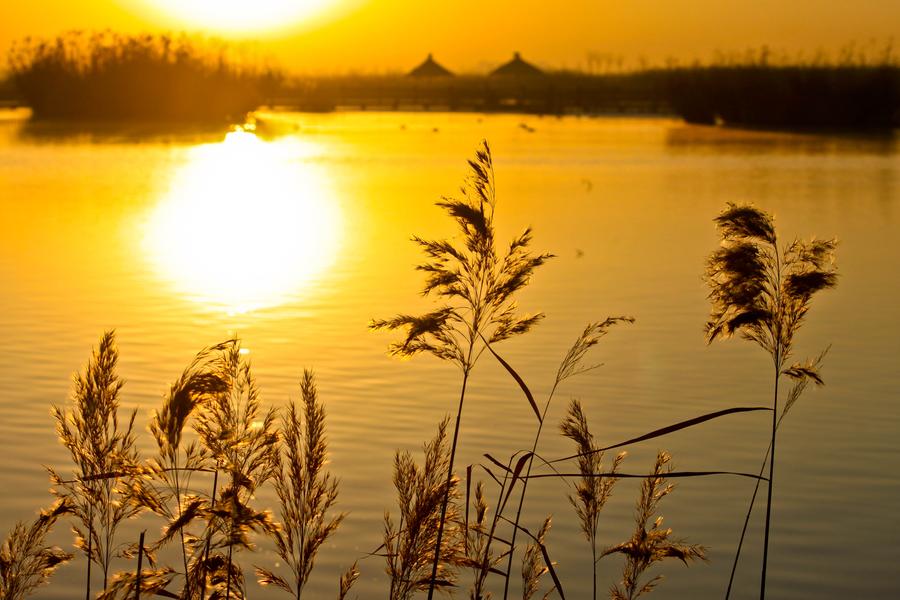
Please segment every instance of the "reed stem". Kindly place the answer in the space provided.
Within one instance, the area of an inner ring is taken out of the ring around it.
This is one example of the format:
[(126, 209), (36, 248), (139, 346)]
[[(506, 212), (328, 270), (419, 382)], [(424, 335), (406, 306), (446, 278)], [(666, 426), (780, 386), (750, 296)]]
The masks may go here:
[[(434, 592), (440, 558), (440, 552), (447, 509), (449, 502), (453, 473), (453, 469), (463, 406), (469, 374), (469, 368), (465, 367), (463, 373), (463, 378), (461, 388), (460, 398), (456, 418), (449, 462), (444, 499), (442, 504), (441, 515), (438, 525), (432, 570), (429, 587), (428, 599), (432, 600)], [(472, 347), (470, 346), (470, 356)]]

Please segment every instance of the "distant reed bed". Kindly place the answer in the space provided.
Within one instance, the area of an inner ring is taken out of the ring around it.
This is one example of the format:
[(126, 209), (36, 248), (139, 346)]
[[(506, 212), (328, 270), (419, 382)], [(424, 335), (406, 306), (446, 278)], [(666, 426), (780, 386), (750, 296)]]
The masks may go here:
[(184, 35), (125, 35), (107, 31), (97, 33), (71, 32), (52, 39), (25, 38), (11, 48), (8, 58), (9, 77), (36, 118), (124, 120), (176, 120), (197, 121), (239, 119), (260, 105), (268, 92), (282, 77), (276, 70), (252, 65), (242, 60), (226, 45)]
[[(349, 598), (364, 568), (383, 571), (385, 592), (391, 600), (408, 600), (460, 591), (471, 600), (566, 597), (570, 582), (560, 579), (553, 549), (561, 544), (588, 544), (593, 567), (578, 585), (596, 597), (632, 600), (655, 590), (663, 580), (653, 567), (674, 559), (687, 566), (707, 559), (706, 547), (677, 535), (663, 522), (662, 502), (675, 491), (675, 479), (741, 477), (756, 482), (733, 563), (736, 568), (759, 488), (766, 484), (765, 536), (759, 595), (765, 598), (770, 528), (778, 526), (772, 515), (777, 428), (810, 382), (820, 386), (823, 356), (795, 363), (792, 344), (810, 309), (813, 296), (835, 285), (834, 240), (795, 240), (781, 246), (772, 216), (752, 206), (731, 204), (714, 220), (722, 240), (705, 265), (711, 308), (706, 341), (738, 335), (756, 343), (773, 358), (772, 404), (729, 406), (662, 425), (625, 440), (600, 440), (592, 433), (586, 405), (573, 399), (561, 424), (547, 424), (548, 409), (566, 381), (596, 368), (590, 353), (609, 334), (635, 322), (632, 316), (612, 316), (586, 325), (563, 356), (547, 398), (536, 398), (523, 375), (501, 355), (503, 342), (539, 326), (543, 313), (520, 311), (516, 298), (553, 255), (532, 250), (533, 234), (529, 228), (505, 244), (496, 238), (495, 219), (498, 206), (493, 158), (486, 142), (468, 163), (469, 173), (458, 197), (443, 198), (437, 205), (450, 218), (457, 235), (446, 239), (413, 238), (423, 253), (424, 294), (437, 300), (431, 311), (373, 320), (370, 327), (400, 334), (389, 350), (397, 356), (430, 355), (454, 368), (459, 382), (446, 396), (456, 406), (422, 448), (422, 458), (398, 450), (392, 463), (397, 505), (384, 511), (382, 544), (359, 556), (347, 556), (345, 571), (332, 573), (338, 600)], [(311, 370), (302, 372), (298, 401), (267, 409), (238, 339), (203, 349), (170, 386), (148, 425), (156, 447), (147, 457), (136, 452), (135, 413), (123, 413), (115, 336), (108, 331), (76, 380), (70, 403), (52, 408), (58, 436), (71, 455), (72, 466), (49, 470), (55, 503), (31, 522), (18, 523), (0, 546), (0, 598), (22, 600), (48, 581), (57, 565), (83, 557), (85, 599), (115, 600), (158, 596), (183, 600), (227, 600), (248, 598), (253, 573), (257, 584), (300, 600), (313, 574), (319, 549), (340, 532), (342, 485), (329, 469), (326, 411)], [(670, 453), (659, 449), (652, 464), (631, 466), (625, 449), (728, 416), (771, 413), (770, 442), (758, 472), (677, 471)], [(532, 419), (533, 443), (461, 468), (456, 461), (468, 388), (484, 360), (498, 363), (509, 376), (509, 393), (522, 397), (521, 408)], [(532, 521), (523, 509), (531, 479), (558, 481), (560, 505), (570, 504), (584, 540), (558, 538), (550, 514)], [(641, 481), (628, 539), (607, 539), (603, 510), (623, 478)], [(68, 519), (75, 535), (72, 552), (48, 544), (47, 535), (59, 519)], [(572, 455), (553, 457), (542, 453), (541, 441), (554, 430), (572, 442)], [(163, 526), (134, 540), (122, 539), (122, 522), (149, 517)], [(622, 571), (613, 581), (600, 581), (597, 563), (620, 559)], [(274, 546), (277, 560), (263, 565), (253, 551), (262, 539)], [(273, 507), (259, 506), (259, 490), (273, 488), (278, 503)], [(786, 379), (792, 384), (783, 396), (779, 388)]]

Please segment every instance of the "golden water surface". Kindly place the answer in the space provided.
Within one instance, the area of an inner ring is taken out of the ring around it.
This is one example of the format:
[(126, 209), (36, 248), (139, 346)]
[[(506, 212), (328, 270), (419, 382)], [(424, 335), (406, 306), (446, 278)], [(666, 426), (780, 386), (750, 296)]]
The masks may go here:
[[(116, 329), (120, 348), (124, 406), (139, 409), (140, 447), (152, 450), (146, 423), (170, 384), (199, 349), (236, 335), (242, 339), (267, 404), (279, 406), (297, 396), (303, 367), (315, 369), (328, 416), (332, 471), (341, 479), (339, 506), (350, 515), (320, 557), (309, 588), (310, 597), (331, 597), (341, 570), (379, 545), (384, 512), (394, 506), (390, 466), (395, 449), (417, 450), (442, 416), (454, 410), (460, 373), (428, 356), (400, 362), (384, 352), (393, 336), (368, 332), (369, 319), (432, 307), (420, 294), (419, 254), (409, 238), (454, 236), (454, 227), (433, 203), (456, 192), (479, 140), (488, 138), (494, 151), (498, 191), (497, 226), (504, 240), (532, 225), (535, 249), (557, 254), (519, 298), (523, 309), (548, 313), (536, 331), (498, 347), (540, 397), (546, 396), (560, 358), (586, 323), (612, 315), (634, 315), (636, 324), (616, 327), (591, 356), (604, 366), (566, 384), (551, 409), (541, 453), (552, 458), (574, 451), (556, 430), (570, 396), (582, 399), (599, 443), (613, 443), (675, 421), (734, 405), (769, 403), (770, 363), (760, 349), (738, 340), (706, 347), (701, 330), (709, 310), (700, 273), (717, 237), (711, 220), (728, 201), (751, 202), (775, 214), (781, 236), (838, 237), (839, 287), (818, 297), (797, 342), (799, 359), (833, 343), (824, 368), (825, 388), (810, 390), (786, 421), (780, 438), (770, 571), (772, 598), (892, 597), (900, 593), (899, 469), (900, 308), (896, 270), (900, 260), (900, 147), (895, 138), (856, 138), (729, 131), (655, 119), (602, 119), (446, 114), (264, 114), (245, 128), (161, 130), (154, 127), (74, 127), (29, 122), (22, 113), (5, 113), (0, 125), (0, 532), (51, 502), (44, 465), (67, 471), (67, 455), (56, 439), (49, 407), (67, 402), (72, 380), (105, 330)], [(752, 483), (734, 478), (683, 480), (661, 509), (676, 535), (709, 546), (709, 565), (664, 567), (658, 598), (721, 598)], [(513, 381), (487, 357), (477, 366), (462, 422), (460, 469), (488, 453), (503, 457), (530, 444), (534, 418)], [(765, 450), (768, 416), (753, 413), (728, 418), (630, 449), (626, 471), (643, 472), (659, 447), (671, 450), (678, 469), (757, 471)], [(534, 528), (547, 513), (555, 518), (548, 542), (569, 598), (587, 597), (590, 555), (560, 481), (544, 480), (531, 486), (526, 525)], [(601, 544), (615, 544), (629, 535), (637, 482), (621, 482), (601, 519)], [(83, 557), (61, 569), (37, 598), (73, 598), (83, 589)], [(761, 544), (760, 520), (754, 518), (736, 597), (755, 596)], [(361, 561), (360, 599), (386, 596), (382, 558)], [(601, 561), (601, 590), (614, 583), (622, 562), (614, 556)], [(258, 554), (241, 558), (245, 566), (275, 564), (272, 546), (261, 540)], [(148, 519), (127, 524), (125, 538), (160, 525)], [(249, 583), (251, 597), (276, 598), (278, 593)], [(257, 499), (262, 506), (276, 508), (268, 488)], [(68, 545), (66, 527), (58, 527), (54, 540)]]

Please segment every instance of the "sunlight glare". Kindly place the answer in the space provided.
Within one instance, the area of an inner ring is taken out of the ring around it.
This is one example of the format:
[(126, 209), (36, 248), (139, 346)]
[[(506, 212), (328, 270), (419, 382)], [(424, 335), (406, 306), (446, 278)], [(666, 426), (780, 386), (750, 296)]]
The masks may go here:
[(157, 8), (191, 25), (226, 32), (257, 32), (270, 29), (280, 29), (307, 20), (325, 10), (335, 0), (223, 0), (149, 0)]
[(145, 241), (148, 253), (164, 277), (172, 282), (178, 291), (197, 301), (221, 307), (230, 312), (242, 312), (282, 304), (311, 286), (318, 275), (330, 266), (339, 245), (340, 211), (322, 170), (307, 160), (317, 147), (294, 138), (267, 143), (248, 131), (239, 130), (228, 134), (222, 143), (199, 146), (191, 150), (190, 159), (175, 176), (168, 195), (157, 206), (149, 220)]

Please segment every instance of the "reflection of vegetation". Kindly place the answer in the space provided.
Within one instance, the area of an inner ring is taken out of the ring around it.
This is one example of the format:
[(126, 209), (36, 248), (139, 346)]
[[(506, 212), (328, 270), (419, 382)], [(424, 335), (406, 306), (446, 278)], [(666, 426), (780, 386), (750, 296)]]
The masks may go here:
[(106, 32), (89, 35), (70, 32), (51, 41), (27, 39), (12, 48), (8, 59), (11, 77), (25, 101), (38, 117), (89, 119), (202, 120), (220, 120), (228, 117), (239, 118), (259, 105), (279, 76), (272, 71), (241, 66), (224, 47), (215, 48), (184, 36), (150, 35), (128, 36)]
[[(740, 332), (773, 354), (776, 394), (774, 407), (730, 407), (684, 420), (617, 443), (600, 443), (590, 431), (587, 414), (580, 402), (573, 402), (560, 430), (576, 444), (576, 454), (550, 460), (540, 455), (538, 445), (547, 410), (558, 385), (594, 367), (584, 365), (587, 354), (615, 323), (634, 321), (629, 317), (610, 318), (587, 326), (563, 359), (542, 412), (524, 378), (495, 350), (495, 343), (527, 331), (540, 317), (521, 315), (511, 300), (550, 255), (529, 253), (530, 230), (514, 240), (502, 253), (495, 252), (493, 165), (486, 143), (470, 163), (471, 179), (463, 198), (440, 203), (462, 232), (463, 244), (416, 239), (428, 255), (426, 291), (438, 293), (448, 305), (422, 317), (402, 316), (374, 325), (405, 330), (405, 339), (391, 347), (396, 354), (429, 353), (460, 366), (463, 381), (452, 439), (447, 416), (424, 448), (424, 463), (418, 465), (409, 452), (396, 452), (393, 472), (400, 518), (385, 514), (383, 544), (366, 555), (385, 558), (391, 599), (408, 600), (427, 590), (444, 592), (459, 584), (461, 568), (473, 571), (470, 600), (488, 600), (496, 588), (508, 599), (513, 558), (521, 559), (522, 598), (566, 596), (548, 545), (550, 517), (529, 524), (522, 510), (528, 481), (543, 478), (565, 482), (581, 529), (591, 546), (593, 597), (597, 595), (596, 561), (616, 553), (626, 557), (621, 580), (609, 588), (612, 597), (630, 600), (653, 590), (661, 578), (646, 574), (655, 563), (674, 558), (686, 563), (705, 558), (704, 547), (675, 538), (659, 516), (660, 500), (671, 493), (670, 479), (730, 475), (768, 482), (762, 474), (720, 471), (673, 471), (668, 453), (659, 451), (650, 473), (621, 472), (622, 452), (605, 468), (602, 455), (733, 414), (771, 410), (773, 421), (769, 474), (774, 466), (774, 434), (779, 421), (810, 381), (820, 383), (818, 360), (787, 367), (794, 334), (807, 313), (811, 295), (834, 284), (833, 241), (797, 242), (779, 251), (771, 218), (753, 207), (730, 205), (718, 219), (724, 243), (709, 261), (707, 276), (712, 286), (713, 318), (707, 330), (709, 339)], [(277, 586), (299, 600), (312, 574), (318, 549), (337, 532), (344, 515), (335, 511), (339, 483), (326, 469), (325, 415), (311, 372), (305, 372), (301, 385), (302, 406), (266, 410), (238, 341), (231, 340), (201, 352), (171, 387), (149, 427), (158, 445), (153, 459), (138, 460), (131, 424), (120, 429), (116, 419), (121, 382), (116, 373), (117, 353), (112, 334), (105, 334), (84, 375), (76, 380), (74, 411), (56, 410), (60, 436), (78, 465), (72, 482), (53, 475), (62, 502), (30, 527), (18, 525), (0, 550), (0, 586), (18, 600), (34, 590), (68, 554), (45, 545), (44, 538), (55, 519), (67, 513), (86, 531), (75, 544), (107, 573), (113, 558), (126, 568), (105, 582), (101, 600), (162, 596), (184, 600), (236, 600), (248, 597), (240, 556), (254, 550), (256, 540), (273, 539), (279, 563), (255, 567), (259, 584)], [(524, 395), (537, 429), (531, 449), (513, 451), (505, 461), (486, 454), (484, 463), (466, 467), (465, 486), (453, 468), (466, 387), (476, 361), (486, 350), (512, 378), (512, 389)], [(629, 478), (642, 481), (632, 534), (621, 544), (599, 547), (599, 516), (614, 488)], [(160, 538), (145, 545), (143, 537), (114, 558), (109, 550), (122, 517), (151, 512), (165, 520)], [(254, 504), (262, 486), (273, 486), (278, 497), (281, 523)], [(355, 561), (339, 578), (339, 599), (345, 599), (360, 573)], [(779, 416), (777, 383), (781, 374), (797, 380)], [(518, 492), (518, 505), (514, 516), (508, 502)], [(515, 545), (516, 533), (528, 540), (521, 548)]]

